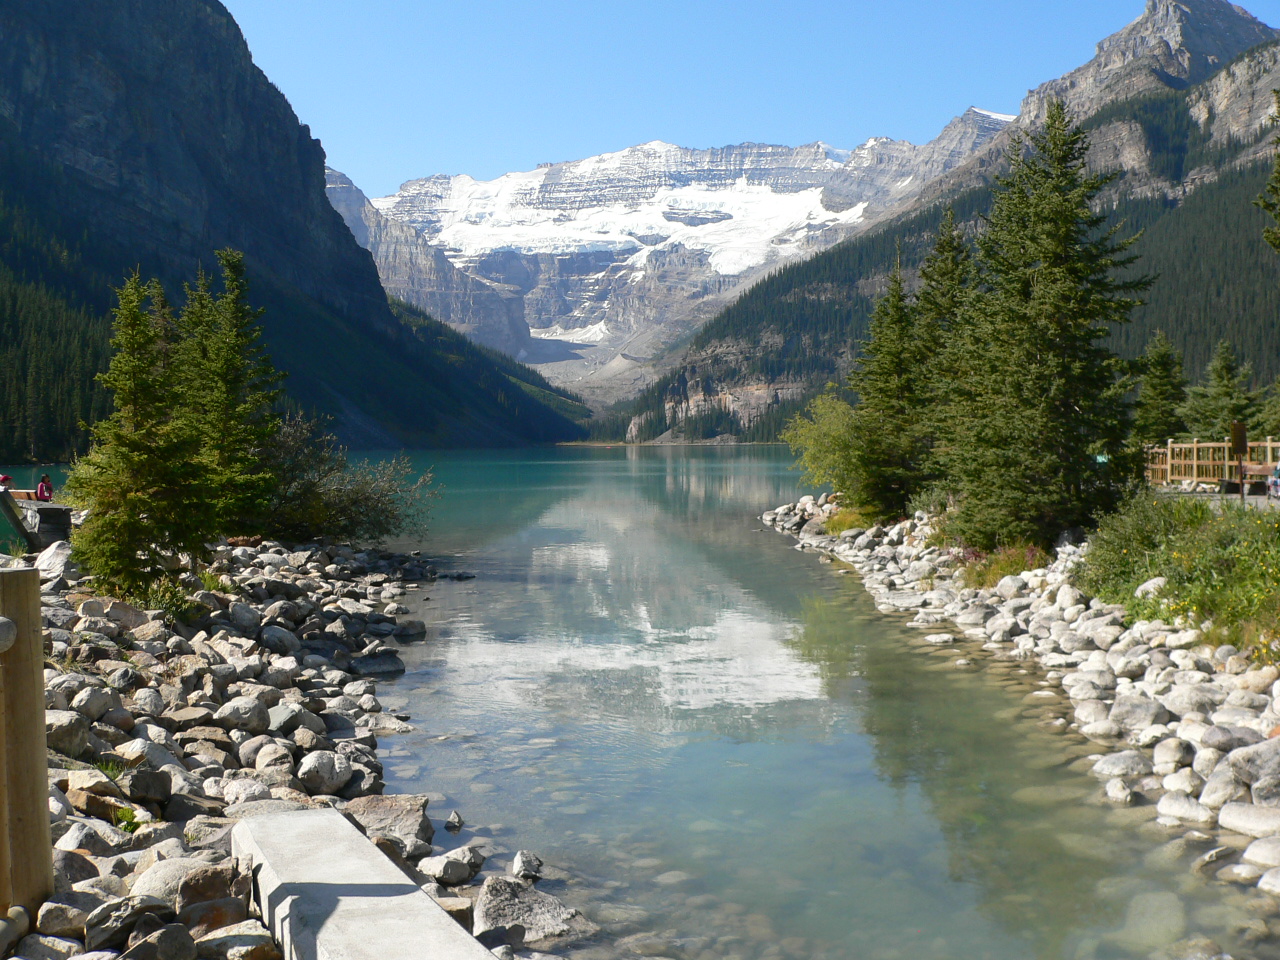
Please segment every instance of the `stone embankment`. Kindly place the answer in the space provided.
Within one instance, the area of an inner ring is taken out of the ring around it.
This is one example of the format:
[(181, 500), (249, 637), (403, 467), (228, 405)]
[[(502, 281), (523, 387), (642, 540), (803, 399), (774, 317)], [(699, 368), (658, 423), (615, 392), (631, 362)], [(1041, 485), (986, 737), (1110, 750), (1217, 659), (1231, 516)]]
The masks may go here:
[[(510, 938), (536, 945), (594, 933), (591, 923), (534, 887), (542, 863), (528, 852), (517, 854), (506, 877), (486, 868), (484, 849), (456, 838), (463, 821), (455, 810), (445, 824), (454, 836), (439, 849), (426, 795), (385, 796), (377, 737), (411, 731), (407, 716), (382, 710), (376, 681), (405, 672), (399, 646), (426, 634), (401, 601), (437, 574), (419, 557), (312, 544), (291, 549), (269, 542), (254, 546), (219, 546), (210, 571), (221, 578), (217, 591), (188, 574), (191, 614), (179, 621), (95, 594), (90, 579), (79, 579), (63, 542), (30, 559), (40, 568), (46, 652), (45, 693), (55, 893), (33, 918), (19, 910), (0, 925), (0, 953), (36, 960), (111, 960), (279, 960), (280, 951), (251, 896), (253, 864), (232, 856), (232, 829), (246, 817), (329, 808), (340, 811), (464, 927), (500, 955), (511, 955)], [(0, 557), (5, 566), (25, 565), (26, 561)]]
[[(1158, 822), (1175, 834), (1181, 831), (1204, 850), (1191, 868), (1200, 875), (1280, 896), (1280, 670), (1255, 666), (1231, 646), (1210, 646), (1201, 630), (1191, 625), (1128, 620), (1125, 608), (1087, 597), (1073, 582), (1073, 571), (1087, 552), (1087, 545), (1061, 545), (1051, 566), (1003, 578), (994, 589), (966, 589), (958, 575), (963, 561), (954, 551), (931, 542), (935, 527), (925, 513), (888, 528), (853, 529), (828, 537), (824, 523), (837, 509), (825, 499), (806, 498), (763, 514), (765, 525), (800, 538), (799, 549), (816, 551), (854, 567), (882, 611), (916, 612), (912, 625), (931, 632), (924, 639), (938, 646), (980, 642), (982, 653), (998, 659), (1035, 662), (1043, 668), (1047, 698), (1057, 687), (1070, 707), (1053, 722), (1098, 744), (1092, 771), (1106, 800), (1119, 804), (1155, 804)], [(1247, 941), (1280, 936), (1280, 908), (1276, 903), (1243, 934)], [(1159, 580), (1142, 585), (1139, 592), (1160, 590)], [(955, 662), (960, 668), (971, 665), (963, 651)]]

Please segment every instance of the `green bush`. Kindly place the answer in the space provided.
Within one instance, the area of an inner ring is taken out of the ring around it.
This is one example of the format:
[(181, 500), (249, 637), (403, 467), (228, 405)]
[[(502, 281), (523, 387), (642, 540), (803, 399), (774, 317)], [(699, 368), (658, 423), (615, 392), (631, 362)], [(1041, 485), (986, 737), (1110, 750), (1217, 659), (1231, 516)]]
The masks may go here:
[(327, 429), (324, 421), (298, 416), (286, 417), (265, 457), (265, 465), (275, 482), (266, 509), (258, 524), (265, 534), (290, 542), (326, 538), (342, 541), (379, 542), (396, 535), (424, 534), (429, 507), (437, 492), (431, 487), (432, 473), (415, 476), (410, 460), (403, 456), (377, 462), (349, 463), (346, 450)]
[[(1212, 619), (1215, 629), (1211, 639), (1241, 645), (1270, 644), (1280, 633), (1280, 515), (1243, 508), (1231, 501), (1217, 504), (1204, 500), (1176, 497), (1160, 497), (1145, 490), (1130, 498), (1118, 512), (1101, 520), (1079, 578), (1083, 587), (1110, 602), (1125, 603), (1133, 617), (1169, 621), (1181, 616), (1194, 624)], [(1156, 577), (1165, 577), (1168, 584), (1156, 595), (1139, 599), (1133, 595), (1138, 586)]]
[(1045, 568), (1052, 562), (1052, 558), (1042, 549), (1035, 545), (1023, 543), (999, 548), (989, 553), (974, 555), (963, 568), (962, 576), (965, 586), (976, 589), (992, 589), (1006, 576), (1015, 576), (1027, 571)]

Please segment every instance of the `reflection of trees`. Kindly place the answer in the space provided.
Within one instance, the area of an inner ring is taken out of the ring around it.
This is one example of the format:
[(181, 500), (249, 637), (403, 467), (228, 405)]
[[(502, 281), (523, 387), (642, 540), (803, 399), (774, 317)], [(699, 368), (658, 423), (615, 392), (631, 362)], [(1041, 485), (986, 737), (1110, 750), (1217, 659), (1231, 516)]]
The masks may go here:
[[(1060, 957), (1068, 933), (1092, 926), (1111, 927), (1123, 907), (1097, 896), (1094, 883), (1107, 872), (1106, 863), (1067, 853), (1058, 834), (1078, 833), (1110, 843), (1112, 830), (1101, 811), (1071, 799), (1063, 806), (1040, 806), (1014, 801), (1013, 795), (1024, 788), (1082, 784), (1083, 780), (1060, 771), (1030, 771), (1023, 761), (1030, 754), (1062, 751), (1062, 744), (1028, 721), (998, 722), (994, 716), (1018, 703), (1008, 692), (981, 674), (921, 669), (934, 661), (904, 644), (851, 642), (848, 609), (818, 598), (804, 604), (803, 623), (793, 642), (798, 655), (817, 665), (833, 699), (859, 695), (863, 727), (872, 741), (877, 769), (887, 781), (905, 790), (914, 785), (928, 802), (947, 841), (950, 877), (979, 889), (984, 912), (1014, 935), (1036, 945), (1036, 956)], [(1127, 860), (1126, 841), (1116, 836), (1111, 853)]]

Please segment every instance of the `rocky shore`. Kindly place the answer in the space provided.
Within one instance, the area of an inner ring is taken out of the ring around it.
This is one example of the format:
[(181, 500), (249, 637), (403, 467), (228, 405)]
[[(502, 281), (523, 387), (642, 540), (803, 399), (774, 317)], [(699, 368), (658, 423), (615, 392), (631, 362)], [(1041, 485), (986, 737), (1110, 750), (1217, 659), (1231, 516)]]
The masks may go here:
[(34, 558), (0, 558), (0, 565), (39, 567), (46, 658), (45, 695), (55, 893), (33, 918), (17, 907), (0, 924), (0, 953), (35, 960), (277, 960), (282, 954), (251, 898), (253, 865), (232, 856), (231, 830), (242, 818), (325, 806), (339, 810), (451, 915), (498, 955), (594, 934), (594, 925), (535, 886), (543, 867), (538, 857), (521, 850), (508, 863), (486, 862), (485, 849), (458, 840), (463, 818), (454, 810), (443, 817), (444, 839), (437, 834), (425, 795), (385, 795), (377, 738), (413, 730), (408, 716), (382, 710), (377, 680), (405, 672), (399, 645), (421, 639), (427, 630), (400, 601), (438, 575), (421, 557), (317, 544), (291, 547), (264, 541), (250, 546), (220, 545), (204, 577), (185, 574), (190, 612), (178, 619), (95, 594), (91, 578), (80, 578), (64, 542)]
[[(829, 537), (824, 524), (838, 509), (827, 497), (806, 497), (762, 514), (764, 525), (799, 539), (797, 547), (851, 565), (881, 610), (912, 613), (928, 644), (956, 648), (956, 668), (973, 667), (981, 657), (1025, 662), (1043, 669), (1042, 697), (1061, 708), (1042, 723), (1093, 742), (1097, 752), (1089, 757), (1100, 788), (1092, 800), (1130, 806), (1150, 806), (1169, 840), (1185, 846), (1186, 856), (1177, 860), (1202, 877), (1248, 893), (1245, 903), (1251, 918), (1230, 933), (1239, 942), (1273, 950), (1280, 931), (1280, 669), (1255, 665), (1230, 646), (1211, 647), (1197, 625), (1128, 620), (1125, 608), (1088, 597), (1075, 585), (1073, 573), (1089, 546), (1062, 543), (1051, 566), (1003, 578), (994, 589), (967, 589), (959, 579), (962, 557), (933, 541), (933, 520), (923, 513), (890, 527), (847, 530)], [(1220, 956), (1217, 944), (1195, 937), (1162, 957)], [(1140, 908), (1158, 915), (1180, 915), (1176, 894), (1149, 894)], [(1138, 591), (1159, 591), (1164, 584), (1154, 579)]]

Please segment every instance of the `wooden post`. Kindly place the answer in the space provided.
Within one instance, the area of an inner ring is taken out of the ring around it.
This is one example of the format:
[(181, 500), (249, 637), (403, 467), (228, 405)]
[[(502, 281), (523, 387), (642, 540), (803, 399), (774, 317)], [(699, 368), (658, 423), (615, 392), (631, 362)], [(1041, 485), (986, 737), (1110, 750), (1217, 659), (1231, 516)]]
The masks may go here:
[(40, 581), (37, 569), (0, 569), (0, 616), (16, 625), (16, 642), (0, 656), (0, 748), (0, 770), (0, 831), (5, 837), (0, 842), (0, 873), (7, 879), (9, 905), (25, 906), (33, 920), (41, 904), (54, 892), (48, 798), (43, 671), (44, 653), (39, 607)]

